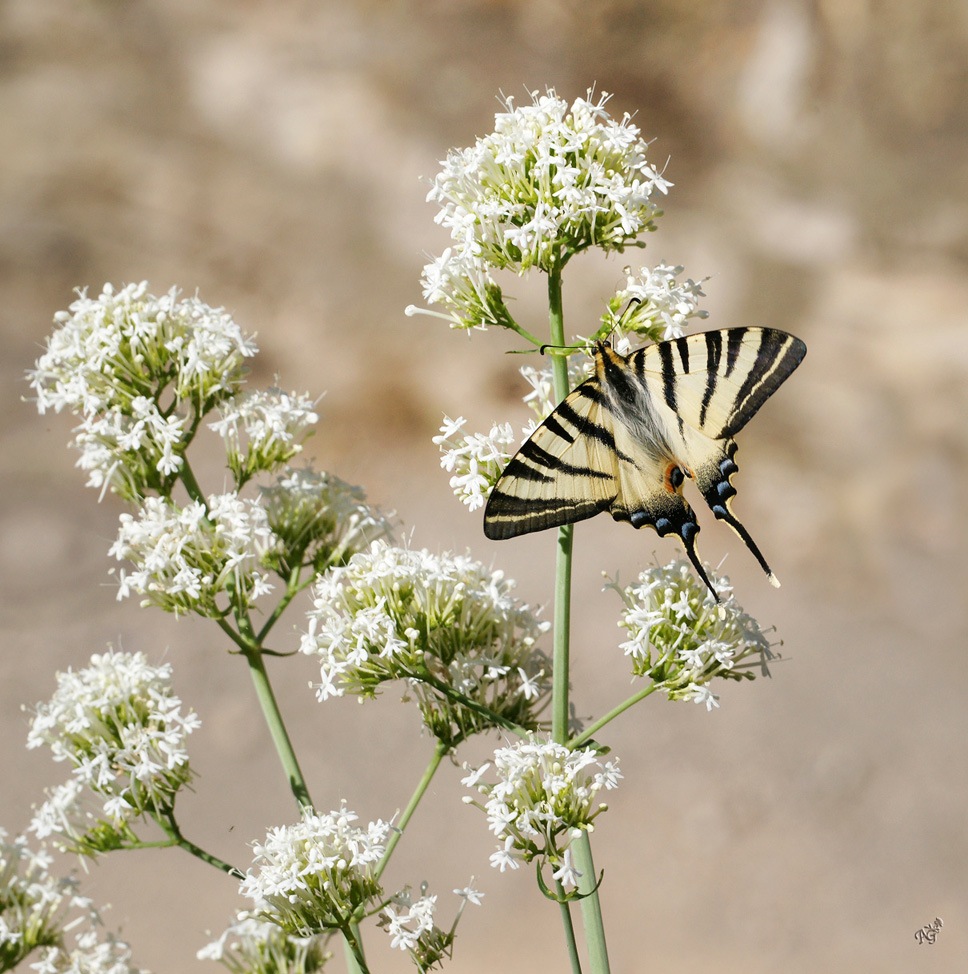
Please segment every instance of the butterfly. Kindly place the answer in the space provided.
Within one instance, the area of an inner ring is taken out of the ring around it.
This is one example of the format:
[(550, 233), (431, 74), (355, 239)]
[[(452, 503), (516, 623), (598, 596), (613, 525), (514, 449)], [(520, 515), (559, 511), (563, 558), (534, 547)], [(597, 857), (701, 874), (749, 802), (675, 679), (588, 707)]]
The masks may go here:
[(807, 347), (800, 339), (775, 329), (743, 327), (695, 334), (653, 344), (622, 356), (606, 340), (594, 344), (594, 374), (575, 388), (541, 424), (508, 463), (489, 496), (483, 517), (486, 537), (497, 540), (580, 521), (607, 510), (614, 519), (628, 521), (635, 527), (652, 526), (660, 537), (676, 534), (702, 581), (718, 599), (695, 550), (699, 524), (682, 491), (687, 480), (693, 480), (716, 518), (726, 522), (745, 543), (775, 586), (780, 585), (753, 539), (731, 510), (737, 434), (804, 359)]

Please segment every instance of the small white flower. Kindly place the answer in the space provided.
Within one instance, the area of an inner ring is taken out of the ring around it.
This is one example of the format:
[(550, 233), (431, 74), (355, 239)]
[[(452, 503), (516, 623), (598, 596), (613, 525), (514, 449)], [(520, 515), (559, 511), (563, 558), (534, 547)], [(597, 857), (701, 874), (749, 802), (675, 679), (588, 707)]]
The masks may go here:
[(482, 901), (485, 894), (469, 886), (459, 889), (454, 889), (453, 892), (465, 901), (475, 905), (482, 905)]
[(217, 599), (226, 592), (242, 602), (250, 602), (271, 587), (265, 572), (259, 569), (278, 541), (268, 524), (266, 510), (258, 503), (230, 493), (210, 496), (206, 504), (196, 501), (181, 507), (162, 497), (147, 497), (137, 515), (122, 513), (118, 536), (109, 553), (119, 560), (130, 561), (136, 570), (119, 575), (119, 599), (134, 591), (143, 596), (143, 604), (154, 604), (177, 614), (192, 611), (204, 615), (219, 616), (224, 608)]
[(435, 683), (444, 682), (494, 715), (530, 727), (547, 689), (547, 659), (535, 648), (536, 639), (549, 627), (512, 596), (513, 584), (499, 572), (490, 571), (468, 557), (395, 547), (379, 540), (341, 566), (319, 577), (314, 588), (314, 605), (300, 651), (319, 657), (321, 677), (316, 696), (321, 700), (348, 692), (371, 697), (386, 680), (406, 680), (429, 728), (440, 739), (455, 743), (492, 725), (485, 714), (454, 702), (433, 688)]
[(562, 856), (561, 863), (559, 867), (552, 872), (553, 877), (564, 887), (568, 887), (577, 888), (580, 879), (583, 874), (574, 864), (573, 860), (573, 856), (571, 848), (566, 848)]
[(374, 871), (384, 852), (391, 826), (382, 820), (369, 823), (364, 829), (354, 825), (359, 816), (343, 806), (326, 814), (306, 809), (299, 824), (270, 829), (264, 842), (254, 844), (254, 865), (240, 885), (241, 894), (253, 900), (255, 910), (293, 935), (309, 936), (335, 929), (343, 929), (357, 908), (364, 907), (383, 893)]
[(34, 830), (39, 836), (61, 833), (75, 839), (93, 824), (78, 803), (82, 786), (101, 797), (100, 816), (114, 828), (120, 828), (144, 813), (164, 814), (172, 809), (177, 792), (192, 779), (186, 738), (201, 724), (193, 712), (182, 713), (181, 701), (171, 693), (171, 666), (150, 666), (143, 655), (111, 651), (92, 656), (90, 665), (76, 672), (70, 670), (57, 674), (57, 689), (49, 702), (36, 707), (27, 742), (28, 749), (48, 745), (55, 760), (73, 765), (73, 782), (52, 793), (35, 819)]
[(481, 782), (482, 775), (464, 777), (464, 783), (477, 789), (485, 798), (484, 808), (490, 829), (502, 843), (490, 863), (498, 869), (517, 868), (519, 860), (530, 861), (538, 856), (558, 864), (570, 876), (574, 871), (569, 857), (562, 860), (572, 839), (591, 827), (594, 820), (604, 808), (596, 798), (602, 790), (615, 788), (621, 776), (614, 760), (602, 765), (593, 749), (585, 748), (572, 751), (560, 744), (529, 738), (495, 751), (493, 765), (496, 781)]
[(476, 786), (479, 781), (490, 767), (490, 762), (486, 762), (476, 769), (472, 769), (465, 777), (461, 779), (461, 783), (466, 787), (472, 788)]
[(515, 841), (513, 836), (510, 835), (505, 838), (503, 845), (488, 858), (491, 865), (502, 873), (509, 869), (514, 870), (520, 868), (521, 863), (515, 849)]
[[(769, 642), (757, 623), (736, 603), (728, 579), (708, 569), (708, 574), (720, 598), (718, 605), (684, 560), (680, 559), (663, 566), (647, 569), (640, 574), (638, 584), (619, 590), (625, 604), (625, 610), (619, 624), (629, 635), (621, 647), (632, 662), (633, 675), (650, 677), (671, 699), (689, 699), (706, 705), (707, 711), (719, 706), (718, 698), (706, 685), (715, 677), (738, 679), (753, 678), (752, 666), (759, 666), (764, 673), (772, 655)], [(748, 661), (748, 666), (737, 666), (744, 661)]]
[(709, 711), (720, 706), (719, 697), (711, 692), (708, 686), (692, 685), (687, 688), (687, 693), (683, 699), (689, 699), (698, 704), (704, 704), (708, 712)]

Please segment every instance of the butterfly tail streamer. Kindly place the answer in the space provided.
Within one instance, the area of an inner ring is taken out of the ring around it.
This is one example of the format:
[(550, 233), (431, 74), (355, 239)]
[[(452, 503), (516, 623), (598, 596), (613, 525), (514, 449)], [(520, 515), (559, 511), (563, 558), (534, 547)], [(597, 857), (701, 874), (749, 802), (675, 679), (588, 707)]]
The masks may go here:
[(699, 489), (715, 517), (728, 525), (744, 543), (753, 555), (774, 587), (780, 587), (779, 581), (748, 531), (731, 510), (731, 502), (737, 491), (730, 479), (740, 470), (734, 458), (737, 451), (737, 444), (730, 440), (725, 443), (721, 454), (712, 462), (707, 462), (696, 473), (696, 482)]

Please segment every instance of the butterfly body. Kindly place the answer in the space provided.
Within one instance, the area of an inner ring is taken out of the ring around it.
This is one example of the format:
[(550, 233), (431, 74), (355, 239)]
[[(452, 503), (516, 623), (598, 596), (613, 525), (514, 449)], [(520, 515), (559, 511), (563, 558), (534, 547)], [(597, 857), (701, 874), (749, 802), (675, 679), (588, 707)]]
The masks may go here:
[(507, 465), (488, 499), (483, 525), (487, 538), (502, 539), (578, 521), (606, 511), (636, 527), (652, 526), (660, 536), (677, 535), (700, 576), (712, 590), (695, 550), (699, 524), (682, 491), (686, 481), (693, 480), (716, 518), (727, 522), (741, 537), (775, 584), (775, 577), (747, 531), (731, 512), (730, 502), (736, 491), (730, 480), (737, 471), (735, 435), (801, 362), (807, 349), (801, 340), (774, 329), (736, 328), (660, 342), (621, 356), (605, 342), (595, 344), (595, 373), (571, 392), (536, 430)]

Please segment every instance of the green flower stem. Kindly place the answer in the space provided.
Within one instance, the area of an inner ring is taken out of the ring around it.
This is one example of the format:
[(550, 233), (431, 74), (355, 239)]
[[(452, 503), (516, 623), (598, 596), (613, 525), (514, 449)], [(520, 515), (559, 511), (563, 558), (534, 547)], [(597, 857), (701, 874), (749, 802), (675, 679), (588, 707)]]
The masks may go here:
[(312, 801), (273, 691), (265, 665), (261, 647), (253, 641), (245, 640), (242, 651), (249, 665), (249, 670), (261, 707), (278, 755), (289, 781), (290, 788), (300, 808), (312, 805)]
[(390, 836), (384, 853), (375, 871), (375, 878), (379, 879), (387, 866), (395, 848), (430, 784), (443, 758), (451, 750), (448, 746), (438, 741), (429, 763), (395, 829)]
[(552, 738), (559, 743), (565, 743), (568, 737), (569, 717), (570, 620), (571, 606), (571, 584), (574, 524), (559, 527), (557, 541), (554, 613), (552, 711)]
[[(566, 743), (568, 738), (571, 581), (574, 525), (559, 527), (556, 563), (553, 654), (552, 737), (556, 742)], [(576, 842), (579, 867), (583, 874), (579, 889), (586, 895), (580, 900), (591, 967), (594, 974), (606, 974), (610, 971), (602, 915), (587, 832)], [(565, 346), (560, 265), (548, 274), (549, 322), (552, 345)], [(570, 392), (568, 379), (567, 360), (564, 356), (551, 356), (552, 372), (556, 398), (560, 401)]]
[(579, 881), (579, 891), (585, 895), (580, 901), (583, 915), (586, 944), (591, 970), (599, 974), (610, 971), (600, 900), (597, 891), (598, 880), (596, 876), (588, 830), (584, 832), (574, 840), (575, 863), (581, 874)]
[(300, 567), (296, 566), (291, 572), (286, 582), (286, 590), (258, 633), (256, 638), (261, 645), (277, 621), (296, 595), (308, 586), (309, 582), (300, 583)]
[(585, 744), (603, 727), (622, 713), (657, 690), (660, 684), (650, 683), (646, 688), (632, 695), (586, 728), (579, 734), (566, 743), (569, 748), (574, 749)]
[(556, 880), (555, 883), (564, 930), (565, 937), (571, 968), (573, 974), (581, 974), (581, 966), (574, 926), (571, 914), (570, 904), (565, 898), (565, 891), (560, 882)]
[[(554, 614), (552, 712), (552, 737), (556, 742), (565, 743), (568, 735), (569, 700), (570, 597), (573, 538), (573, 525), (559, 527), (557, 548)], [(548, 274), (549, 323), (552, 346), (565, 346), (560, 268)], [(560, 402), (569, 392), (567, 360), (564, 356), (551, 356), (551, 362), (555, 396)]]
[[(169, 846), (176, 846), (183, 849), (202, 861), (217, 868), (238, 879), (242, 879), (246, 876), (242, 871), (201, 848), (183, 836), (172, 814), (170, 813), (163, 817), (155, 816), (156, 820), (166, 834), (170, 836), (170, 841), (162, 844)], [(146, 843), (141, 847), (147, 847)]]
[(343, 930), (344, 955), (348, 974), (369, 974), (359, 933), (359, 927), (355, 924), (350, 924), (347, 929)]
[(183, 457), (183, 463), (179, 475), (191, 499), (206, 506), (207, 511), (206, 500), (201, 488), (189, 464), (187, 457)]
[(504, 323), (513, 331), (536, 347), (543, 345), (540, 339), (529, 332), (508, 315)]

